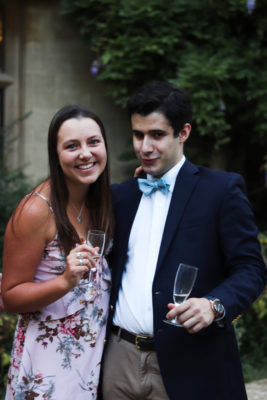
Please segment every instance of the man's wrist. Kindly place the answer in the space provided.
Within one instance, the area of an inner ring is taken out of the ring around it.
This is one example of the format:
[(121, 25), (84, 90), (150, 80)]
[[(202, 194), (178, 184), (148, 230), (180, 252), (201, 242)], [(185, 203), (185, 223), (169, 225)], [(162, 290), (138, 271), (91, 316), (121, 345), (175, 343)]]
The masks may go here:
[(214, 320), (215, 322), (220, 321), (225, 317), (226, 311), (225, 313), (225, 308), (220, 299), (210, 296), (205, 296), (206, 299), (209, 300), (212, 312), (213, 312), (214, 316)]

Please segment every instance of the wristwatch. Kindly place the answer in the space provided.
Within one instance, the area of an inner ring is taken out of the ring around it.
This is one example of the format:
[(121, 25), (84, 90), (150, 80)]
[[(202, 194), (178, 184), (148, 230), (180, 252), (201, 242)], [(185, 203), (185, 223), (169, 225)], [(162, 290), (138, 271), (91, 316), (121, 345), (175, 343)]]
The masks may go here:
[(212, 296), (207, 296), (205, 297), (209, 300), (211, 307), (211, 308), (215, 316), (215, 321), (217, 318), (220, 319), (225, 316), (225, 310), (224, 306), (221, 301), (217, 298), (211, 297)]

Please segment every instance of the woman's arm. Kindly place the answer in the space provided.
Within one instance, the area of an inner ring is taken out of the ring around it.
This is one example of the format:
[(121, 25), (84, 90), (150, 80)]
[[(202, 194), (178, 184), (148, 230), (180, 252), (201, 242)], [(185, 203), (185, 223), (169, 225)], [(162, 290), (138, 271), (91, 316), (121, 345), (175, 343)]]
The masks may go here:
[(1, 284), (2, 282), (2, 273), (0, 273), (0, 313), (4, 311), (4, 306), (2, 296)]
[[(87, 271), (89, 267), (94, 265), (94, 261), (89, 256), (95, 251), (86, 245), (79, 246), (70, 252), (67, 258), (66, 270), (63, 274), (45, 282), (33, 282), (36, 269), (41, 259), (46, 244), (54, 238), (56, 231), (54, 219), (45, 202), (35, 196), (21, 203), (13, 217), (13, 226), (11, 219), (8, 223), (5, 234), (3, 265), (3, 273), (2, 292), (5, 308), (8, 312), (22, 313), (35, 311), (57, 300), (78, 284), (83, 273)], [(78, 266), (76, 254), (77, 251), (83, 251), (85, 257), (83, 266)]]

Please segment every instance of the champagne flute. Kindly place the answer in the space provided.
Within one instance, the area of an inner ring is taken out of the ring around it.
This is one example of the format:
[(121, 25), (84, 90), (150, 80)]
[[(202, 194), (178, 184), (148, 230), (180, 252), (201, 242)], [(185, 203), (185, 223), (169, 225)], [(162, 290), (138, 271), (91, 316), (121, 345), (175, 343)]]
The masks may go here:
[[(173, 300), (175, 305), (179, 305), (183, 303), (187, 299), (191, 292), (195, 282), (197, 276), (198, 268), (188, 265), (181, 263), (178, 267), (174, 283), (173, 290)], [(165, 320), (163, 321), (174, 326), (182, 327), (182, 325), (178, 323), (176, 317), (171, 320)]]
[[(98, 263), (101, 257), (102, 257), (105, 245), (105, 232), (100, 230), (89, 230), (87, 236), (87, 244), (91, 245), (93, 247), (97, 247), (99, 248), (98, 253), (91, 258), (95, 259)], [(95, 268), (91, 268), (89, 274), (89, 280), (88, 278), (89, 283), (89, 287), (93, 287), (94, 279), (94, 273), (95, 273), (97, 269)]]

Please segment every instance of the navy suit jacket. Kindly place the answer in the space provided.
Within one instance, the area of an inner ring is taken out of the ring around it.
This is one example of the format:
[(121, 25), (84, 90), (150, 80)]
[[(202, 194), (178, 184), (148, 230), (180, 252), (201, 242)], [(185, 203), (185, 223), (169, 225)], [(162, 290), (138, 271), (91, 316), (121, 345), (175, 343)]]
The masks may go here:
[[(177, 177), (162, 239), (153, 285), (153, 305), (154, 335), (158, 360), (164, 384), (171, 400), (183, 399), (190, 400), (245, 400), (246, 396), (238, 351), (232, 321), (248, 307), (258, 296), (263, 289), (266, 281), (266, 269), (261, 256), (253, 214), (246, 196), (244, 182), (240, 175), (198, 167), (186, 160)], [(214, 296), (220, 298), (226, 309), (226, 324), (222, 329), (215, 323), (196, 334), (189, 334), (185, 329), (173, 327), (164, 323), (163, 319), (168, 311), (167, 304), (173, 302), (172, 293), (175, 274), (179, 263), (184, 263), (197, 266), (199, 270), (197, 279), (190, 297)], [(127, 260), (127, 251), (130, 232), (141, 197), (136, 178), (119, 185), (114, 185), (112, 189), (116, 228), (114, 238), (114, 244), (110, 259), (113, 280), (110, 304), (110, 313), (108, 331), (111, 324), (121, 283), (122, 274)]]

